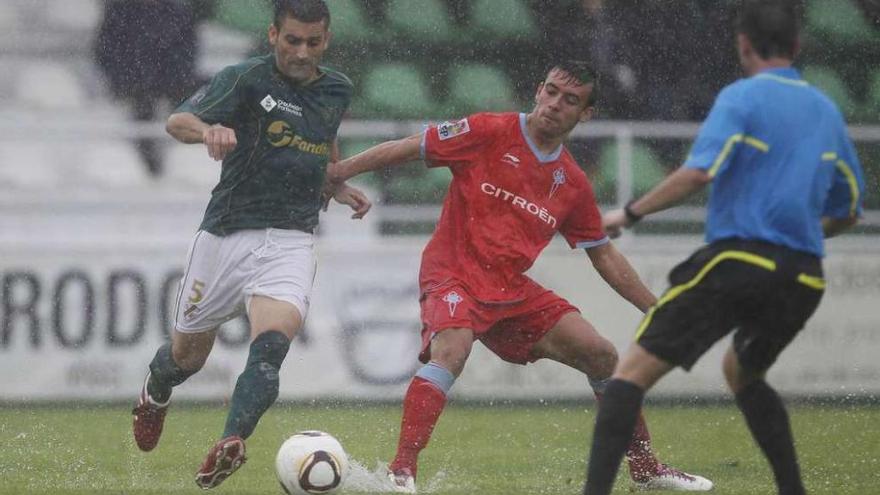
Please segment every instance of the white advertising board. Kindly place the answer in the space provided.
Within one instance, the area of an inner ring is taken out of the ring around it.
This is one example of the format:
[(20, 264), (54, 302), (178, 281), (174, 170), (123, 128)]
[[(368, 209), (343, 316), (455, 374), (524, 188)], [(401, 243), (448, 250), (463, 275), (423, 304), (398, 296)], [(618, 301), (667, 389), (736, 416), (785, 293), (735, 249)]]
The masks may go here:
[[(61, 215), (25, 230), (21, 216), (16, 217), (18, 233), (5, 229), (0, 236), (0, 401), (134, 399), (154, 352), (167, 336), (169, 317), (190, 233), (167, 225), (197, 225), (199, 208), (180, 211), (160, 208), (133, 229), (131, 216), (94, 222)], [(282, 369), (280, 398), (299, 400), (334, 397), (351, 399), (392, 400), (399, 398), (417, 366), (420, 322), (416, 281), (420, 255), (427, 238), (372, 238), (358, 241), (327, 228), (319, 241), (319, 266), (311, 311), (303, 334), (294, 343)], [(832, 242), (826, 268), (829, 289), (817, 314), (772, 370), (769, 377), (784, 393), (802, 395), (864, 396), (880, 394), (880, 309), (880, 249), (874, 241), (840, 239)], [(622, 350), (630, 340), (640, 319), (640, 313), (615, 294), (591, 267), (583, 252), (569, 250), (557, 239), (546, 251), (530, 274), (577, 305), (586, 317)], [(453, 391), (456, 397), (474, 399), (571, 399), (590, 396), (585, 377), (554, 362), (519, 366), (504, 363), (478, 345)], [(247, 357), (248, 335), (245, 321), (234, 321), (224, 326), (205, 369), (174, 392), (178, 398), (219, 399), (229, 396)], [(668, 270), (701, 243), (694, 237), (667, 239), (642, 236), (622, 240), (620, 247), (653, 290), (663, 291)], [(724, 394), (719, 360), (726, 345), (724, 341), (703, 357), (691, 373), (675, 371), (655, 389), (658, 396), (701, 397)], [(8, 217), (0, 219), (0, 227), (13, 225)], [(45, 232), (65, 232), (54, 237)]]

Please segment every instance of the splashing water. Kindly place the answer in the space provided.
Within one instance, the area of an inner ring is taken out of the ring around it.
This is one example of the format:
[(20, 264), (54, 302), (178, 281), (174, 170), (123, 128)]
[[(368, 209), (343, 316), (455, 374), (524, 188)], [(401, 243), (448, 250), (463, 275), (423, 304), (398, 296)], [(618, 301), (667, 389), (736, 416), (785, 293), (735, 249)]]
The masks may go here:
[[(361, 463), (353, 459), (349, 459), (350, 463), (350, 472), (343, 488), (345, 492), (362, 492), (395, 493), (395, 487), (388, 477), (388, 464), (381, 461), (376, 461), (375, 467), (371, 470)], [(418, 485), (418, 493), (431, 493), (451, 488), (448, 485), (448, 473), (441, 469), (430, 479)]]

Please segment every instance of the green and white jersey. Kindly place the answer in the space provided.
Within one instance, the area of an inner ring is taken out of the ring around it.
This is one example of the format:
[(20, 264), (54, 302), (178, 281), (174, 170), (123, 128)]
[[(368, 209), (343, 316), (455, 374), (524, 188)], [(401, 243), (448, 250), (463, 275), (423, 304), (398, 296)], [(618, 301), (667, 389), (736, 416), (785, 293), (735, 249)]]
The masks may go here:
[(352, 82), (343, 74), (321, 67), (321, 77), (305, 86), (293, 83), (276, 69), (274, 54), (254, 58), (222, 70), (211, 81), (178, 107), (175, 111), (192, 113), (208, 124), (221, 124), (234, 130), (238, 145), (223, 160), (220, 181), (214, 189), (200, 229), (222, 236), (243, 229), (276, 228), (301, 230), (310, 233), (316, 227), (321, 206), (321, 189), (334, 140), (343, 115), (349, 106), (353, 90)]

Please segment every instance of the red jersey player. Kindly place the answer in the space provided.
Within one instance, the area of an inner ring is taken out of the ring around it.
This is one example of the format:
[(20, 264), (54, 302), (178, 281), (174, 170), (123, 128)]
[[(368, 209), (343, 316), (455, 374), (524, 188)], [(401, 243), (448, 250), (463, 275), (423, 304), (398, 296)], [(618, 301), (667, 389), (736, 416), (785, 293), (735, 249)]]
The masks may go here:
[[(591, 185), (562, 143), (577, 123), (591, 118), (595, 96), (595, 79), (591, 68), (580, 62), (564, 62), (551, 69), (536, 91), (536, 105), (530, 114), (477, 114), (461, 120), (429, 127), (423, 134), (384, 143), (327, 168), (330, 179), (342, 181), (360, 173), (423, 158), (430, 167), (449, 166), (453, 176), (436, 231), (423, 253), (420, 276), (423, 367), (415, 375), (404, 398), (402, 424), (397, 453), (388, 470), (399, 491), (414, 493), (418, 455), (427, 443), (446, 401), (447, 393), (462, 370), (476, 339), (504, 360), (522, 365), (546, 357), (584, 372), (598, 397), (617, 360), (615, 348), (567, 301), (523, 274), (558, 231), (572, 247), (585, 249), (593, 266), (612, 288), (644, 312), (657, 300), (605, 235)], [(660, 464), (651, 451), (648, 430), (641, 419), (627, 453), (632, 479), (643, 489), (709, 490), (712, 482)]]

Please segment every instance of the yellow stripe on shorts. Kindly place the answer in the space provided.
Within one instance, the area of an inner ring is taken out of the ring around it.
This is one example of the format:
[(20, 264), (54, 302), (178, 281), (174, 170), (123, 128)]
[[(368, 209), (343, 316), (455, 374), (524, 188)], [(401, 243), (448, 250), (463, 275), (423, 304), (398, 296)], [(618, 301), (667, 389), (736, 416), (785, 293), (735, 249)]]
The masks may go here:
[(705, 265), (694, 278), (687, 282), (676, 286), (669, 289), (648, 312), (638, 328), (634, 340), (638, 340), (649, 325), (655, 311), (684, 292), (699, 284), (714, 267), (723, 261), (731, 259), (755, 265), (770, 271), (776, 271), (776, 263), (770, 259), (744, 251), (731, 250), (721, 252)]
[(798, 274), (797, 281), (800, 283), (808, 287), (818, 290), (824, 290), (826, 286), (825, 280), (819, 277), (812, 276), (804, 273)]

